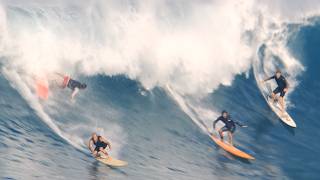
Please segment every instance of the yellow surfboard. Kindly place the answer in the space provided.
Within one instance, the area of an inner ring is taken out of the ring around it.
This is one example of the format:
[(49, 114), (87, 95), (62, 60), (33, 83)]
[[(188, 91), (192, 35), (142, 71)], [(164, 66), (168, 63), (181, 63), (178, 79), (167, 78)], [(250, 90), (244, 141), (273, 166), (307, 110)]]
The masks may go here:
[(112, 167), (121, 167), (126, 166), (129, 164), (125, 161), (124, 161), (112, 158), (112, 157), (109, 156), (105, 158), (100, 157), (94, 158), (97, 160), (102, 163)]
[(212, 135), (210, 136), (215, 143), (223, 149), (228, 152), (238, 157), (239, 157), (246, 159), (252, 160), (256, 159), (252, 156), (242, 151), (231, 145), (224, 142), (220, 139)]

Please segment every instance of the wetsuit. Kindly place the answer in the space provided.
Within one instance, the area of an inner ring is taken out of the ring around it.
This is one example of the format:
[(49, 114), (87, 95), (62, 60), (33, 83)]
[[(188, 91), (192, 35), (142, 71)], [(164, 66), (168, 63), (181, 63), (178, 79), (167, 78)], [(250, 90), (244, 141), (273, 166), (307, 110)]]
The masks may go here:
[(280, 96), (283, 97), (285, 96), (286, 92), (283, 90), (286, 88), (288, 88), (288, 83), (284, 76), (281, 75), (278, 79), (276, 76), (277, 75), (275, 75), (271, 77), (266, 80), (276, 79), (275, 80), (278, 86), (277, 88), (273, 90), (273, 93), (276, 94), (280, 93)]
[(93, 140), (93, 142), (95, 146), (94, 152), (95, 151), (99, 152), (100, 151), (100, 147), (101, 148), (105, 149), (108, 145), (107, 143), (100, 141), (101, 136), (98, 136), (98, 138), (97, 142), (94, 142)]
[(69, 88), (72, 90), (74, 90), (76, 88), (81, 89), (81, 85), (83, 85), (81, 83), (75, 80), (71, 79), (69, 79), (67, 86)]
[(231, 120), (230, 117), (225, 118), (222, 116), (218, 117), (213, 123), (213, 128), (215, 129), (216, 124), (218, 121), (222, 121), (225, 125), (225, 126), (221, 128), (222, 133), (223, 132), (228, 131), (232, 133), (234, 133), (236, 129), (236, 124), (240, 126), (244, 126), (238, 122)]
[(64, 76), (63, 79), (63, 81), (62, 88), (66, 88), (67, 87), (71, 89), (71, 90), (75, 90), (75, 88), (81, 89), (86, 88), (83, 86), (87, 86), (83, 84), (78, 81), (72, 79), (68, 76)]

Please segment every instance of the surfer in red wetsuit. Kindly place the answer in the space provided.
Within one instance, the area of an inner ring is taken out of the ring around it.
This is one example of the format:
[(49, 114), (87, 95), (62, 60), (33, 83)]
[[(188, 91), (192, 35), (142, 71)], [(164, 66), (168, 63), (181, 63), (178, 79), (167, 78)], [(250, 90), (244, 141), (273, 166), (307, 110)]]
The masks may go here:
[(80, 90), (86, 89), (87, 85), (84, 83), (82, 83), (73, 79), (70, 78), (70, 76), (64, 75), (59, 73), (55, 73), (58, 75), (63, 78), (63, 82), (61, 86), (62, 88), (66, 88), (67, 87), (72, 90), (72, 93), (71, 98), (73, 99), (75, 96), (79, 91)]

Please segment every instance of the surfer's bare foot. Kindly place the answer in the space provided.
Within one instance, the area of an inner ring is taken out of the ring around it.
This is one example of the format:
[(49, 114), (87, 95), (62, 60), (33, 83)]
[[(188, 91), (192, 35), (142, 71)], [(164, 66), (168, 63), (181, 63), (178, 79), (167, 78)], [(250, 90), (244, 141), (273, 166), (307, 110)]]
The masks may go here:
[(108, 156), (108, 154), (106, 154), (103, 152), (99, 152), (99, 156), (98, 154), (99, 158), (107, 158)]

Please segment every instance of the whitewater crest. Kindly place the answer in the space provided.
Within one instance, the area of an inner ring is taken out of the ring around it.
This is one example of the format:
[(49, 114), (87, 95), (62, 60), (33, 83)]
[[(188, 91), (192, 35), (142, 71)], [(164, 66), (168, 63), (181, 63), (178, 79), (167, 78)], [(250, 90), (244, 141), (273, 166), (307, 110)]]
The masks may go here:
[(292, 8), (299, 8), (299, 11), (285, 11), (283, 7), (289, 5), (285, 2), (269, 3), (258, 1), (229, 1), (196, 2), (188, 1), (182, 5), (177, 2), (166, 3), (157, 1), (130, 3), (122, 3), (115, 1), (92, 1), (85, 6), (80, 3), (55, 1), (48, 3), (40, 4), (36, 2), (15, 2), (3, 1), (0, 12), (1, 16), (0, 25), (2, 51), (7, 50), (3, 54), (10, 54), (10, 65), (31, 74), (39, 74), (55, 72), (66, 72), (70, 74), (76, 74), (93, 75), (97, 74), (114, 75), (123, 74), (132, 79), (140, 81), (148, 90), (156, 86), (165, 87), (169, 85), (177, 91), (183, 94), (201, 95), (212, 92), (221, 85), (231, 85), (234, 76), (248, 71), (251, 67), (260, 46), (264, 44), (277, 56), (290, 66), (299, 62), (287, 53), (285, 44), (288, 32), (284, 30), (289, 23), (305, 23), (309, 17), (318, 13), (316, 7), (312, 6), (312, 1), (302, 4), (297, 1), (292, 2)]

